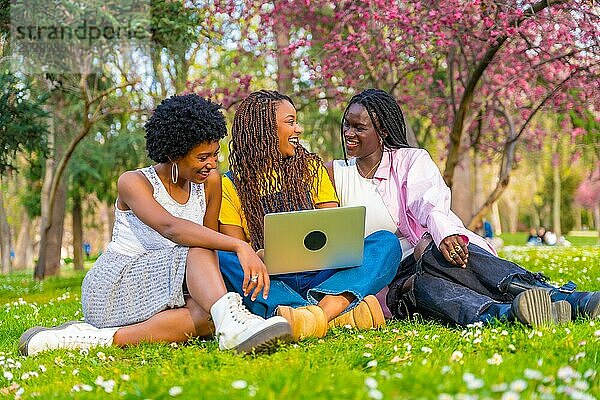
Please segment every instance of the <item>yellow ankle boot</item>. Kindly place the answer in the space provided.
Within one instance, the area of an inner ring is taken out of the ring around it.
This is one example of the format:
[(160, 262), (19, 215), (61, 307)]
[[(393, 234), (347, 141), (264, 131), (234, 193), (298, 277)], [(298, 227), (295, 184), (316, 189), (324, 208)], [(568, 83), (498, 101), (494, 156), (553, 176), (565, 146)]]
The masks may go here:
[(292, 329), (292, 338), (295, 341), (310, 337), (315, 337), (320, 338), (325, 336), (328, 328), (327, 321), (324, 311), (318, 306), (311, 305), (309, 306), (294, 308), (287, 306), (280, 306), (277, 308), (276, 315), (284, 317), (289, 323)]
[(385, 326), (385, 317), (376, 296), (370, 295), (364, 298), (355, 308), (342, 314), (329, 322), (329, 327), (340, 327), (349, 325), (358, 329), (364, 329), (377, 328)]

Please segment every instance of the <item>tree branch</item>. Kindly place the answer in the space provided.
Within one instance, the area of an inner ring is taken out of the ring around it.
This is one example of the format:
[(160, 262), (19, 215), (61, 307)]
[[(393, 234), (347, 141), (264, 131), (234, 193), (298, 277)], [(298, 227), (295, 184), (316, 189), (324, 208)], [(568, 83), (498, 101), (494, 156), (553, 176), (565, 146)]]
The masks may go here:
[[(361, 45), (357, 45), (358, 48), (360, 53), (372, 79), (376, 82), (379, 78), (371, 62), (371, 57), (367, 55), (366, 51), (364, 49)], [(348, 25), (348, 30), (350, 34), (355, 35), (356, 33), (352, 25)]]
[[(446, 183), (450, 188), (452, 186), (454, 171), (459, 161), (460, 147), (460, 143), (464, 128), (465, 117), (469, 113), (473, 98), (475, 89), (482, 77), (485, 71), (508, 38), (507, 34), (497, 37), (496, 44), (488, 48), (484, 55), (476, 66), (468, 80), (466, 87), (460, 102), (459, 107), (450, 135), (450, 147), (443, 176)], [(526, 10), (525, 15), (521, 18), (517, 19), (509, 24), (518, 27), (526, 20), (547, 7), (565, 2), (565, 0), (541, 0)]]
[(487, 214), (492, 205), (496, 202), (508, 185), (510, 181), (510, 177), (516, 149), (516, 141), (512, 139), (516, 136), (515, 125), (513, 119), (506, 111), (504, 107), (502, 109), (494, 107), (494, 111), (495, 111), (504, 117), (509, 128), (509, 138), (505, 143), (499, 173), (497, 185), (487, 198), (484, 203), (472, 218), (468, 225), (468, 229), (474, 230), (478, 224), (482, 219), (485, 214)]
[(530, 122), (537, 113), (545, 104), (549, 99), (553, 97), (556, 92), (569, 80), (574, 77), (577, 73), (584, 69), (582, 68), (578, 68), (571, 74), (557, 85), (549, 92), (546, 95), (542, 100), (530, 114), (520, 129), (518, 133), (513, 140), (515, 141), (519, 139), (523, 133)]
[[(137, 80), (137, 78), (134, 82), (130, 82), (128, 81), (120, 85), (112, 87), (102, 92), (96, 96), (89, 100), (88, 104), (90, 105), (97, 101), (99, 100), (97, 99), (103, 98), (116, 91), (116, 90), (126, 88), (126, 87), (131, 85), (132, 86), (141, 81)], [(86, 97), (83, 98), (87, 101)]]

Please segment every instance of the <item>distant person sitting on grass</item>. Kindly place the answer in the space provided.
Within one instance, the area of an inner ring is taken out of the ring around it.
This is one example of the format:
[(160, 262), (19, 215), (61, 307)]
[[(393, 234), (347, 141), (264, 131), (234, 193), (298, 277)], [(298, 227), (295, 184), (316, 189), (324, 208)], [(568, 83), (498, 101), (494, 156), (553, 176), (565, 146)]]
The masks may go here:
[(542, 240), (539, 237), (536, 229), (531, 227), (529, 236), (528, 236), (526, 244), (529, 246), (537, 246), (542, 244)]
[(483, 222), (483, 236), (486, 241), (496, 250), (503, 248), (504, 242), (501, 238), (494, 235), (494, 231), (492, 225), (489, 221), (485, 220)]
[(480, 236), (465, 228), (460, 219), (450, 210), (451, 194), (435, 164), (426, 150), (412, 147), (408, 144), (403, 114), (396, 100), (383, 90), (368, 89), (352, 97), (343, 115), (341, 132), (344, 154), (351, 157), (327, 165), (342, 205), (364, 205), (367, 209), (366, 225), (373, 229), (384, 229), (394, 233), (401, 244), (403, 252), (398, 274), (389, 288), (387, 304), (396, 318), (403, 318), (414, 312), (433, 318), (462, 325), (478, 322), (488, 323), (495, 320), (514, 321), (530, 324), (565, 322), (577, 317), (594, 318), (600, 316), (600, 292), (575, 292), (575, 285), (571, 282), (559, 288), (545, 282), (546, 278), (541, 274), (528, 271), (514, 263), (499, 258), (492, 247)]
[(29, 329), (21, 337), (19, 349), (22, 354), (31, 355), (49, 349), (66, 348), (71, 349), (113, 345), (122, 346), (148, 342), (183, 342), (192, 337), (217, 335), (220, 349), (234, 349), (241, 352), (259, 351), (271, 348), (281, 340), (289, 339), (291, 331), (288, 322), (283, 317), (264, 318), (251, 314), (242, 304), (242, 299), (237, 293), (227, 292), (220, 272), (216, 250), (234, 251), (243, 267), (251, 269), (264, 268), (262, 261), (245, 241), (218, 233), (218, 217), (221, 201), (221, 178), (216, 170), (220, 139), (226, 135), (225, 121), (218, 105), (195, 95), (171, 96), (158, 106), (146, 125), (146, 144), (149, 156), (157, 165), (123, 173), (118, 180), (118, 196), (115, 208), (116, 218), (111, 242), (84, 279), (82, 289), (82, 305), (86, 323), (72, 322), (50, 329), (37, 327)]
[(494, 238), (493, 228), (490, 222), (486, 220), (483, 221), (484, 238), (487, 239), (489, 238), (490, 239)]
[(540, 240), (541, 244), (544, 244), (544, 237), (546, 233), (546, 228), (542, 226), (540, 228), (539, 226), (537, 233), (538, 237)]
[(544, 244), (549, 245), (547, 246), (552, 246), (556, 245), (558, 240), (557, 236), (554, 232), (550, 231), (548, 231), (544, 234), (543, 239)]

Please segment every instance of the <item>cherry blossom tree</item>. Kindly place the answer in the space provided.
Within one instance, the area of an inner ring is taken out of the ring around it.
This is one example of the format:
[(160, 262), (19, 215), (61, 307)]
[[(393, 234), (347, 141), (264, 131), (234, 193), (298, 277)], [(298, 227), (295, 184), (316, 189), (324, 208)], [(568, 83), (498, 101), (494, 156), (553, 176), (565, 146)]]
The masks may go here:
[[(286, 53), (303, 59), (296, 75), (308, 75), (313, 96), (345, 102), (349, 95), (366, 87), (378, 87), (391, 91), (413, 120), (426, 118), (448, 146), (443, 176), (452, 188), (455, 169), (462, 158), (475, 151), (490, 160), (501, 154), (497, 183), (472, 220), (472, 226), (487, 212), (509, 183), (510, 173), (517, 160), (518, 143), (528, 150), (539, 146), (549, 135), (535, 124), (535, 117), (540, 113), (590, 110), (596, 115), (600, 104), (597, 90), (600, 66), (600, 25), (598, 7), (591, 2), (582, 0), (570, 1), (549, 0), (519, 2), (511, 1), (469, 0), (392, 2), (383, 0), (345, 1), (308, 1), (301, 2), (285, 1), (259, 5), (255, 2), (247, 1), (247, 12), (259, 17), (266, 33), (276, 25), (290, 26), (291, 41)], [(265, 34), (263, 38), (272, 40), (272, 36)]]

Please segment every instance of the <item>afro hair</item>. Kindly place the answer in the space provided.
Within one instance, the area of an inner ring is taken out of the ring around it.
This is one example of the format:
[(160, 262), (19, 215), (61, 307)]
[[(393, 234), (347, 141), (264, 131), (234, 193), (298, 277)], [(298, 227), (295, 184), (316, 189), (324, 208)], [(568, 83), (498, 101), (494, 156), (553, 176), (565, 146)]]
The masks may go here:
[(164, 100), (157, 107), (145, 126), (146, 149), (150, 158), (158, 163), (163, 163), (176, 160), (186, 155), (196, 146), (202, 143), (207, 143), (221, 140), (227, 133), (225, 119), (221, 111), (221, 106), (194, 94), (174, 95)]

